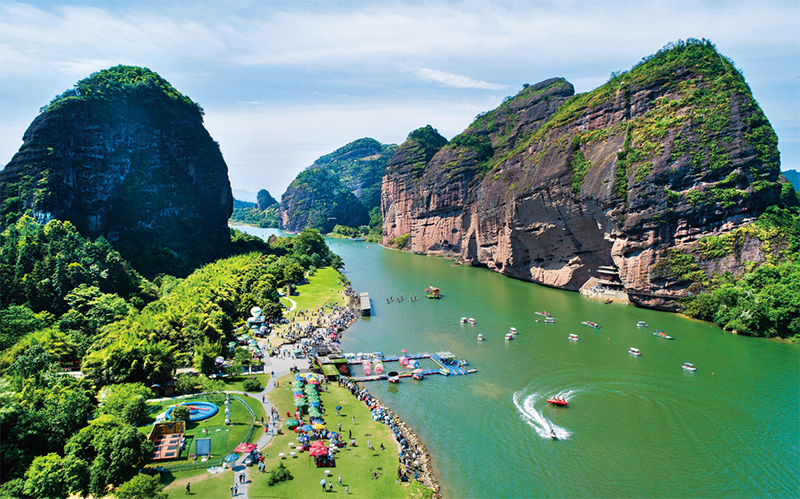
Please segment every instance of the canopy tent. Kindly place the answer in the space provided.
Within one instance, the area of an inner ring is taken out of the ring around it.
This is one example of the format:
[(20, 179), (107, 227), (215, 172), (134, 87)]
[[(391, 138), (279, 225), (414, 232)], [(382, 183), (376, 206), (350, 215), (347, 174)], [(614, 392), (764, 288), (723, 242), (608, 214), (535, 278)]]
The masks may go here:
[(308, 451), (310, 456), (314, 456), (327, 455), (328, 451), (328, 447), (310, 447), (312, 448)]
[(234, 452), (238, 452), (249, 453), (253, 451), (257, 446), (257, 444), (253, 444), (241, 443), (234, 449)]

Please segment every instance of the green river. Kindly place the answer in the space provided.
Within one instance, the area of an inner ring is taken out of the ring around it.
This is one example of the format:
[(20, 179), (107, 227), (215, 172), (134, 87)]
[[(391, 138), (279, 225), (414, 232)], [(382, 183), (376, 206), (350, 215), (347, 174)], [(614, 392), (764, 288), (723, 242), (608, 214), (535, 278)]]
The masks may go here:
[[(330, 239), (329, 244), (346, 261), (344, 273), (358, 292), (370, 292), (373, 316), (359, 320), (345, 332), (341, 346), (345, 352), (381, 352), (398, 355), (404, 347), (411, 353), (450, 351), (479, 371), (469, 376), (429, 376), (420, 382), (405, 378), (398, 384), (371, 381), (366, 387), (408, 423), (429, 448), (445, 498), (616, 497), (800, 497), (800, 349), (798, 345), (725, 333), (715, 325), (672, 314), (586, 299), (577, 293), (557, 290), (505, 277), (484, 269), (452, 266), (449, 260), (386, 250), (376, 244)], [(568, 399), (569, 407), (552, 407), (545, 399), (558, 394)], [(442, 300), (425, 299), (424, 291), (430, 284), (441, 289)], [(536, 322), (536, 311), (548, 311), (556, 323)], [(669, 341), (652, 335), (658, 328), (675, 338)], [(503, 339), (512, 326), (519, 332), (512, 342)], [(475, 317), (476, 325), (460, 324), (460, 317)], [(698, 367), (694, 373), (680, 368), (685, 361)], [(601, 328), (582, 326), (581, 321), (595, 321)], [(252, 235), (276, 232), (246, 228)], [(639, 357), (627, 353), (632, 346), (642, 351)], [(567, 340), (572, 333), (580, 335), (578, 343)], [(645, 321), (649, 327), (636, 327), (637, 321)], [(404, 302), (385, 302), (391, 296)], [(550, 438), (551, 428), (559, 438)]]

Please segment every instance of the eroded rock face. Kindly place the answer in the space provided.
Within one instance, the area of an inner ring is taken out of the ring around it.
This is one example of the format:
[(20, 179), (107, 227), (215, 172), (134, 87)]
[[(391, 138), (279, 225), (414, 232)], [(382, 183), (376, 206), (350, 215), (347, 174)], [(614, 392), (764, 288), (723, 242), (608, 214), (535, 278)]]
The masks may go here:
[(338, 180), (329, 170), (322, 168), (309, 168), (299, 174), (289, 186), (281, 199), (279, 215), (281, 227), (288, 231), (299, 232), (308, 227), (317, 229), (324, 233), (331, 232), (337, 224), (350, 227), (365, 225), (369, 222), (369, 214), (353, 193)]
[(675, 298), (684, 295), (687, 284), (651, 275), (651, 268), (666, 257), (670, 248), (690, 246), (706, 235), (717, 235), (747, 224), (780, 198), (778, 141), (739, 73), (709, 45), (689, 44), (663, 51), (591, 93), (573, 96), (572, 84), (557, 78), (524, 88), (518, 95), (477, 119), (463, 134), (452, 139), (421, 169), (409, 152), (410, 140), (398, 150), (383, 180), (384, 244), (403, 244), (412, 252), (458, 257), (461, 262), (485, 267), (514, 277), (577, 291), (602, 266), (615, 266), (631, 299), (648, 306), (675, 309)]
[(3, 206), (4, 224), (28, 209), (72, 222), (82, 234), (91, 237), (104, 236), (135, 266), (147, 274), (188, 271), (192, 266), (221, 256), (227, 252), (230, 239), (227, 221), (232, 211), (233, 200), (225, 163), (218, 147), (203, 126), (201, 108), (177, 92), (163, 79), (146, 69), (120, 66), (92, 75), (49, 105), (32, 123), (24, 135), (22, 147), (0, 174), (0, 190), (6, 202)]

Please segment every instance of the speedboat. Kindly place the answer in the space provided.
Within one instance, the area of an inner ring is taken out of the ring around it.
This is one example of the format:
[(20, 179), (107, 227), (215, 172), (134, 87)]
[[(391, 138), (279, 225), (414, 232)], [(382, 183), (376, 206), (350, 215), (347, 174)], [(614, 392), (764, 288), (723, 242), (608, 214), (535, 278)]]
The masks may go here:
[(479, 341), (484, 341), (484, 338), (482, 334), (478, 334), (477, 339)]
[(584, 321), (580, 323), (594, 328), (599, 328), (599, 326), (597, 323), (590, 321)]
[(572, 341), (579, 341), (579, 338), (577, 334), (570, 334), (569, 336), (569, 340)]
[(509, 333), (505, 335), (505, 340), (510, 340), (514, 339), (514, 335), (510, 333)]
[(550, 435), (553, 440), (558, 440), (558, 438), (554, 430), (552, 428), (551, 430), (551, 435)]
[(652, 334), (662, 338), (670, 340), (674, 339), (673, 338), (662, 331), (660, 330), (658, 330)]
[(535, 312), (535, 314), (545, 317), (550, 317), (552, 316), (548, 313), (544, 311), (540, 311), (542, 312)]
[(547, 399), (547, 402), (558, 406), (567, 406), (568, 404), (567, 400), (563, 398), (556, 397), (552, 397), (554, 398)]
[(629, 354), (637, 356), (641, 355), (639, 350), (636, 348), (630, 348), (629, 350)]
[(696, 367), (692, 364), (687, 362), (682, 365), (683, 370), (691, 371), (693, 372), (696, 371)]
[(637, 327), (648, 327), (648, 326), (645, 321), (641, 321), (637, 322)]
[(477, 369), (476, 368), (472, 368), (468, 370), (467, 369), (467, 374), (471, 374), (477, 372)]
[(463, 317), (460, 319), (460, 323), (463, 324), (467, 322), (467, 317)]
[(476, 322), (474, 318), (469, 318), (468, 321), (469, 324), (474, 325)]
[(510, 328), (510, 333), (513, 334), (517, 334), (517, 329), (513, 327)]

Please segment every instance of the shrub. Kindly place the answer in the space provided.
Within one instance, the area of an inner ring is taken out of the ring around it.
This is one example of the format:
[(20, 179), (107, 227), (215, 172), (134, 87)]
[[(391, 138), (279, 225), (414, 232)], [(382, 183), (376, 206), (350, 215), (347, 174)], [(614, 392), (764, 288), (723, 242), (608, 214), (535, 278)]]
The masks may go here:
[(268, 481), (268, 485), (271, 486), (283, 481), (292, 480), (293, 477), (288, 469), (286, 469), (283, 463), (280, 463), (277, 469), (271, 471)]
[(252, 392), (261, 391), (261, 386), (257, 379), (252, 378), (248, 378), (242, 384), (245, 391)]
[(188, 421), (190, 416), (190, 409), (186, 406), (182, 405), (178, 405), (172, 409), (170, 416), (170, 420), (181, 421)]

